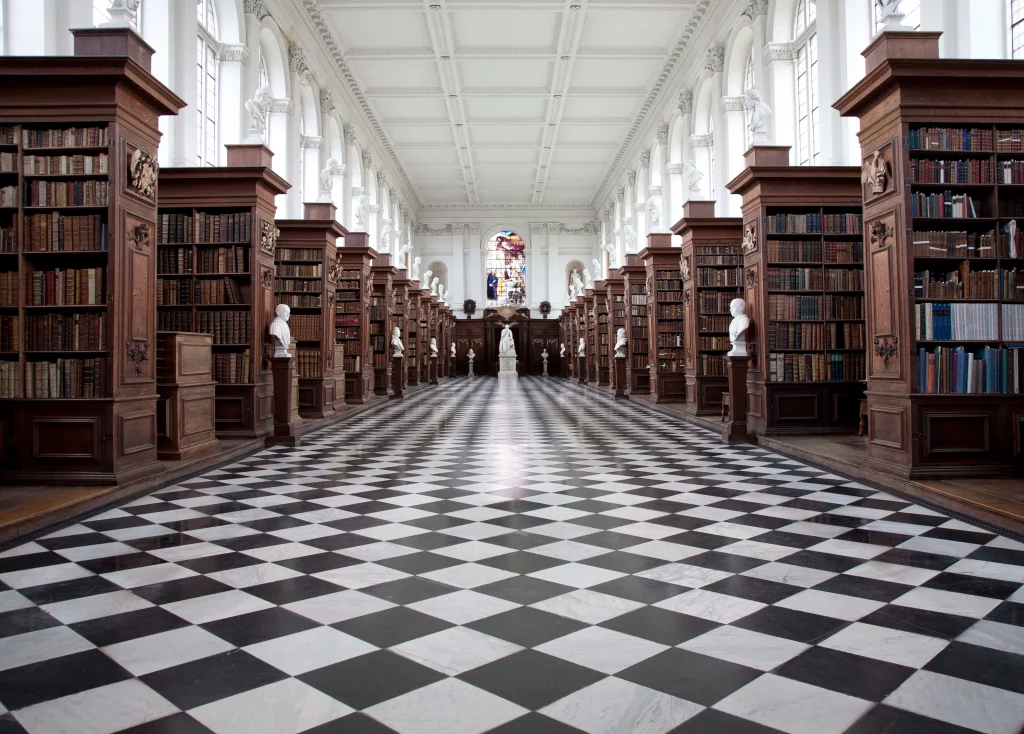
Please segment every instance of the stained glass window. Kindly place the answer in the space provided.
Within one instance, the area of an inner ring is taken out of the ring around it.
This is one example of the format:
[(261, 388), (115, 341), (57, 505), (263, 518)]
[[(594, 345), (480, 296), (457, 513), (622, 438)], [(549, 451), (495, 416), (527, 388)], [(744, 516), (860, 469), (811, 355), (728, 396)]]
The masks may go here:
[(510, 231), (502, 231), (495, 234), (487, 244), (486, 255), (486, 283), (487, 307), (512, 306), (526, 306), (526, 285), (525, 280), (526, 270), (525, 243), (520, 236)]

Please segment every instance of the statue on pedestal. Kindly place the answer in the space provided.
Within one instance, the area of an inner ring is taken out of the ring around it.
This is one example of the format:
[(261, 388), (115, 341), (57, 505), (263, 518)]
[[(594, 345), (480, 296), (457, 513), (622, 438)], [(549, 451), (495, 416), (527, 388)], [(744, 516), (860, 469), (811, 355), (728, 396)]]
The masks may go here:
[(549, 355), (545, 347), (541, 353), (543, 370), (542, 376), (548, 376), (548, 361)]
[(430, 287), (431, 278), (433, 274), (431, 270), (428, 269), (423, 275), (422, 284), (426, 288)]
[(883, 31), (887, 31), (910, 30), (902, 25), (905, 14), (899, 12), (900, 0), (876, 0), (876, 5), (878, 9), (879, 20), (884, 23)]
[(514, 340), (509, 324), (504, 324), (502, 331), (499, 346), (499, 356), (516, 356)]
[(437, 295), (437, 289), (439, 282), (439, 277), (433, 277), (430, 283), (430, 291), (431, 295)]
[(288, 351), (291, 341), (291, 337), (290, 328), (287, 323), (290, 317), (290, 307), (285, 304), (279, 304), (275, 310), (275, 317), (269, 327), (269, 332), (274, 340), (274, 357), (288, 358), (292, 356)]
[(585, 283), (585, 288), (593, 288), (594, 280), (588, 268), (583, 268), (583, 275)]
[(430, 358), (435, 359), (438, 357), (438, 348), (436, 338), (431, 337), (429, 345), (430, 353)]
[(392, 356), (400, 358), (403, 357), (404, 351), (404, 346), (401, 337), (401, 329), (396, 326), (393, 330), (391, 342), (392, 348)]
[(269, 86), (264, 85), (257, 89), (253, 99), (245, 101), (245, 108), (249, 113), (253, 123), (250, 129), (250, 136), (257, 137), (264, 142), (266, 133), (269, 110), (273, 97)]
[(585, 338), (581, 337), (579, 340), (578, 351), (578, 357), (582, 358), (586, 356), (586, 347)]
[(744, 357), (748, 356), (746, 337), (750, 322), (745, 313), (745, 300), (738, 298), (731, 300), (730, 312), (733, 317), (729, 327), (729, 336), (732, 349), (726, 356), (733, 356)]
[(638, 236), (636, 231), (631, 224), (627, 223), (624, 228), (626, 249), (627, 254), (635, 254), (637, 246)]
[(419, 280), (419, 270), (421, 262), (421, 258), (418, 256), (413, 258), (412, 267), (410, 277), (411, 280)]
[(687, 188), (691, 199), (701, 195), (702, 193), (701, 188), (703, 175), (694, 161), (688, 160), (684, 161), (683, 168), (684, 175), (686, 176)]
[(441, 302), (444, 302), (445, 298), (445, 288), (444, 284), (439, 283), (437, 287), (437, 294)]
[(560, 358), (564, 359), (565, 355), (565, 350), (566, 348), (564, 343), (561, 343), (560, 346), (560, 355), (559, 353)]
[(455, 342), (452, 342), (450, 350), (450, 355), (453, 360), (456, 356), (456, 346)]
[(626, 358), (625, 349), (627, 344), (626, 331), (624, 328), (618, 328), (616, 335), (616, 341), (614, 347), (615, 352), (614, 355), (615, 358)]
[(408, 264), (407, 259), (413, 245), (407, 243), (403, 245), (398, 249), (397, 256), (397, 267), (401, 269), (408, 269)]
[(616, 269), (619, 267), (618, 260), (618, 252), (614, 241), (610, 241), (602, 247), (603, 251), (607, 252), (609, 256), (609, 269)]
[(474, 349), (470, 348), (467, 353), (468, 365), (468, 375), (473, 377), (474, 373), (474, 366), (475, 354)]
[(574, 268), (571, 275), (571, 280), (572, 284), (570, 290), (570, 297), (574, 299), (575, 298), (582, 293), (585, 287), (579, 273), (578, 269)]

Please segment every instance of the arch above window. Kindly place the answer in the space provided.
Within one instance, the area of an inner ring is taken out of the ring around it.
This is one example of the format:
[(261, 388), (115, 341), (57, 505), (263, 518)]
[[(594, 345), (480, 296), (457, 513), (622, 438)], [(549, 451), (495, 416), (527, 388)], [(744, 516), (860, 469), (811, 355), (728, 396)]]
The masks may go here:
[(487, 307), (513, 306), (526, 306), (526, 266), (525, 243), (521, 236), (509, 230), (496, 232), (488, 241), (485, 248), (486, 286)]

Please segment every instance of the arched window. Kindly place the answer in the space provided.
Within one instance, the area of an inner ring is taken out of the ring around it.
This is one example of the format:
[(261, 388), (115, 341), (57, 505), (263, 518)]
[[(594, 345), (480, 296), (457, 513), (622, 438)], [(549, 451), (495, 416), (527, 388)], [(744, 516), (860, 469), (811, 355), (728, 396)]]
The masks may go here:
[[(751, 49), (751, 53), (747, 60), (744, 75), (744, 81), (743, 90), (745, 94), (748, 90), (753, 89), (755, 85), (753, 49)], [(753, 137), (748, 125), (744, 124), (746, 148), (751, 145)]]
[[(898, 11), (904, 14), (904, 18), (902, 24), (909, 29), (915, 30), (920, 30), (921, 22), (921, 15), (920, 10), (921, 0), (901, 0), (898, 5)], [(874, 17), (876, 34), (881, 31), (884, 24), (882, 20), (878, 4), (872, 0), (871, 2)]]
[(500, 231), (490, 238), (487, 244), (485, 254), (487, 307), (512, 306), (524, 306), (526, 302), (526, 285), (525, 280), (526, 270), (525, 243), (520, 236), (511, 231)]
[(798, 0), (794, 23), (794, 44), (796, 48), (797, 154), (797, 162), (801, 165), (817, 165), (820, 160), (818, 81), (818, 57), (816, 27), (816, 4), (807, 0)]
[(1024, 0), (1009, 0), (1010, 38), (1011, 59), (1024, 59)]
[(197, 125), (197, 157), (200, 165), (217, 165), (217, 114), (218, 94), (217, 27), (213, 0), (197, 0), (198, 35), (197, 40), (197, 101), (196, 105)]

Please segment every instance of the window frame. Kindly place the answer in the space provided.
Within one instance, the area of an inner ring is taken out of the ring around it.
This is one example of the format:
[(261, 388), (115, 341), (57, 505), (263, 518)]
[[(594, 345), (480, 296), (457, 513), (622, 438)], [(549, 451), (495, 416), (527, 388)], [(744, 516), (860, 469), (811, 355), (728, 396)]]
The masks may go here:
[[(220, 76), (218, 55), (220, 44), (217, 38), (216, 15), (214, 0), (197, 0), (197, 79), (196, 102), (197, 125), (196, 129), (197, 159), (200, 166), (218, 166), (219, 150), (219, 138), (217, 121)], [(210, 28), (206, 21), (215, 26)]]
[[(1007, 44), (1008, 58), (1016, 60), (1024, 60), (1024, 0), (1007, 0), (1007, 25), (1008, 39)], [(1020, 45), (1015, 48), (1015, 30), (1019, 31)], [(1021, 15), (1015, 22), (1014, 17), (1017, 12)]]
[(794, 19), (794, 57), (796, 141), (796, 159), (798, 165), (819, 165), (821, 153), (820, 147), (820, 111), (816, 14), (813, 3), (808, 0), (799, 0)]

